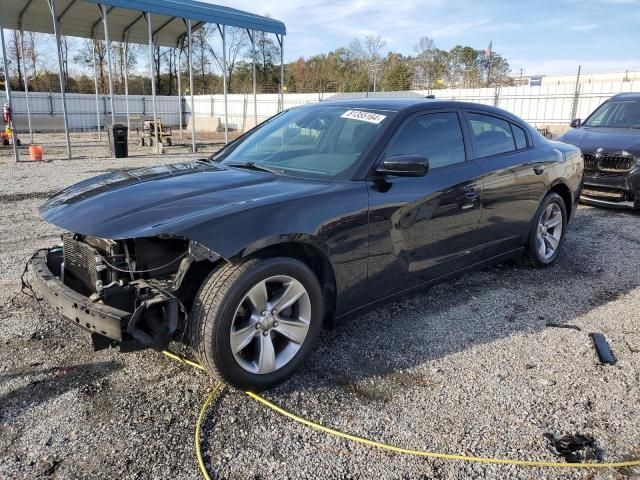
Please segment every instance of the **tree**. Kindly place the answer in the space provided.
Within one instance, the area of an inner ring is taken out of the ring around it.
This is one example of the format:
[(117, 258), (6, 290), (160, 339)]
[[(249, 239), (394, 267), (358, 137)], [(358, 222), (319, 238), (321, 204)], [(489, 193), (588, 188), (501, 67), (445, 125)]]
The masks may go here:
[(400, 59), (396, 54), (391, 54), (389, 61), (390, 65), (383, 79), (383, 86), (384, 90), (393, 91), (400, 91), (409, 90), (411, 86), (412, 74), (406, 63)]
[(22, 56), (23, 54), (21, 46), (21, 41), (20, 32), (13, 29), (8, 48), (8, 55), (12, 60), (12, 64), (15, 60), (15, 67), (17, 74), (17, 89), (24, 89), (22, 63)]
[(496, 86), (497, 85), (510, 85), (514, 81), (508, 76), (511, 71), (508, 61), (499, 54), (492, 51), (489, 73), (490, 71), (489, 77), (487, 80), (488, 85)]
[(280, 48), (271, 35), (264, 32), (255, 32), (256, 54), (256, 67), (258, 75), (262, 77), (263, 91), (269, 90), (269, 85), (276, 84), (278, 80), (275, 72), (274, 72), (276, 60), (280, 55)]
[(194, 85), (194, 90), (198, 91), (204, 94), (206, 93), (207, 77), (207, 72), (210, 66), (211, 61), (207, 54), (207, 37), (213, 34), (214, 25), (204, 24), (195, 30), (192, 35), (192, 44), (194, 52), (193, 58), (195, 63), (194, 66), (195, 73), (199, 76), (199, 85)]
[(432, 85), (436, 74), (436, 65), (435, 60), (437, 48), (433, 39), (427, 36), (424, 36), (419, 39), (414, 48), (416, 55), (415, 63), (416, 71), (420, 73), (420, 77), (417, 85), (419, 88), (426, 89)]
[(451, 49), (448, 56), (449, 62), (448, 79), (450, 84), (461, 87), (479, 85), (481, 84), (483, 73), (483, 51), (474, 49), (472, 47), (458, 45)]
[(354, 39), (350, 44), (348, 49), (355, 58), (359, 59), (361, 63), (366, 69), (367, 73), (373, 84), (373, 91), (376, 91), (381, 67), (380, 65), (382, 49), (386, 46), (386, 42), (381, 35), (372, 35), (366, 37), (363, 44), (359, 39)]
[(97, 78), (98, 76), (98, 92), (105, 94), (108, 90), (106, 76), (106, 49), (105, 42), (98, 40), (85, 39), (81, 44), (81, 47), (73, 58), (75, 62), (83, 65), (87, 68), (93, 70), (94, 60), (95, 59)]
[[(238, 57), (246, 48), (249, 44), (249, 40), (247, 34), (243, 29), (231, 27), (225, 28), (226, 58), (226, 70), (228, 83), (233, 75)], [(208, 51), (220, 68), (224, 73), (224, 58), (222, 48), (222, 43), (221, 38), (216, 44), (208, 43)]]

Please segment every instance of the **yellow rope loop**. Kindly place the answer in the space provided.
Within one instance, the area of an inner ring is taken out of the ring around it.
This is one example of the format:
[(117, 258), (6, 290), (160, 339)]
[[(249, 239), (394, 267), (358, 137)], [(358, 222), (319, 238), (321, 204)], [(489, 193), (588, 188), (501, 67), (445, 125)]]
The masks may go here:
[[(600, 463), (567, 463), (511, 459), (452, 454), (399, 447), (349, 434), (323, 425), (301, 417), (269, 401), (263, 397), (253, 392), (245, 392), (249, 397), (275, 412), (298, 423), (333, 436), (372, 447), (402, 454), (423, 457), (470, 462), (494, 464), (503, 464), (532, 467), (559, 468), (571, 469), (588, 468), (619, 468), (640, 466), (640, 459), (616, 462)], [(222, 384), (218, 382), (207, 398), (201, 409), (196, 428), (196, 451), (200, 467), (205, 479), (210, 480), (205, 468), (200, 449), (200, 430), (207, 409)], [(163, 353), (168, 356), (200, 370), (205, 370), (202, 366), (165, 350)]]

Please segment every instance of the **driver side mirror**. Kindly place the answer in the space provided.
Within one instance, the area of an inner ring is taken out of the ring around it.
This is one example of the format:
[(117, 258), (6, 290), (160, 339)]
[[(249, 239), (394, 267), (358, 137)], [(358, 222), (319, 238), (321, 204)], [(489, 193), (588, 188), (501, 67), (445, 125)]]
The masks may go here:
[(580, 127), (581, 123), (581, 119), (577, 118), (570, 121), (570, 127), (575, 128), (576, 128)]
[(429, 162), (427, 158), (419, 155), (398, 155), (389, 157), (383, 160), (376, 172), (383, 175), (391, 175), (403, 177), (422, 177), (429, 171)]

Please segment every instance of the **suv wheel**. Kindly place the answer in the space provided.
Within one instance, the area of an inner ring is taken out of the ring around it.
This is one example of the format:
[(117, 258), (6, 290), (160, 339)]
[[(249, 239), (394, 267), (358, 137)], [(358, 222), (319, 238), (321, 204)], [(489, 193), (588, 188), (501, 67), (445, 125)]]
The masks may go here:
[(559, 194), (552, 192), (547, 195), (542, 202), (536, 213), (527, 243), (527, 248), (523, 258), (526, 263), (535, 267), (543, 268), (553, 264), (557, 259), (564, 241), (567, 222), (567, 216), (566, 207), (563, 199)]
[(287, 379), (311, 353), (321, 329), (324, 310), (321, 288), (313, 272), (302, 262), (286, 257), (278, 257), (265, 259), (255, 258), (240, 264), (226, 264), (210, 274), (197, 294), (192, 311), (190, 328), (192, 345), (199, 359), (210, 374), (240, 389), (259, 391), (269, 388)]

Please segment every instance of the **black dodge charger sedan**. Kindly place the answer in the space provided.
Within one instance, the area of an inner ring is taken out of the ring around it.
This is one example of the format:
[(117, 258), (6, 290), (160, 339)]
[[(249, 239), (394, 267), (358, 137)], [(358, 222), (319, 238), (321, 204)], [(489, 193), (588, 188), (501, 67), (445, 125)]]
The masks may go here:
[(581, 198), (583, 202), (602, 206), (640, 209), (640, 93), (627, 93), (614, 96), (599, 107), (583, 122), (579, 119), (574, 119), (570, 125), (574, 128), (557, 139), (576, 146), (582, 150), (585, 164), (584, 185)]
[(243, 389), (266, 389), (289, 377), (310, 353), (324, 323), (362, 312), (377, 303), (490, 262), (517, 257), (536, 267), (545, 267), (557, 260), (579, 193), (584, 168), (580, 151), (573, 146), (548, 141), (518, 118), (497, 108), (474, 104), (420, 99), (364, 99), (322, 103), (284, 111), (233, 142), (209, 159), (103, 175), (77, 184), (58, 193), (40, 208), (43, 219), (64, 229), (62, 245), (40, 251), (32, 260), (39, 292), (65, 317), (91, 332), (95, 348), (118, 344), (122, 350), (150, 347), (162, 349), (172, 340), (188, 341), (209, 373)]

